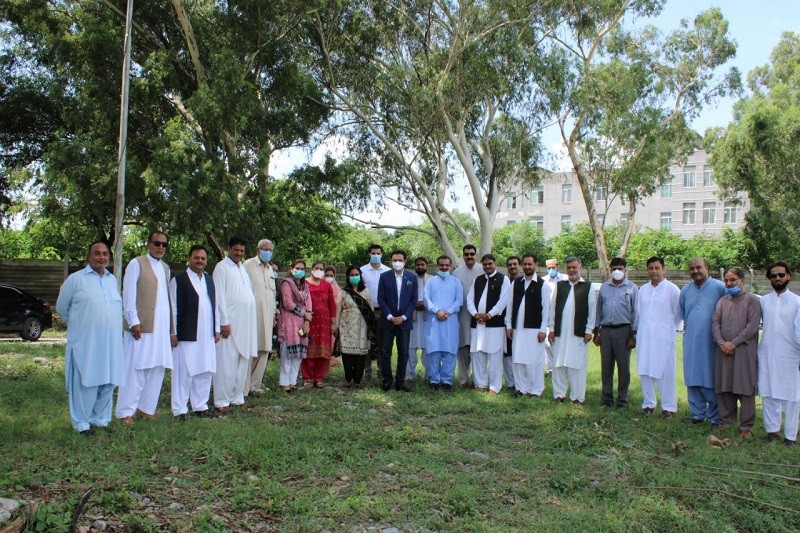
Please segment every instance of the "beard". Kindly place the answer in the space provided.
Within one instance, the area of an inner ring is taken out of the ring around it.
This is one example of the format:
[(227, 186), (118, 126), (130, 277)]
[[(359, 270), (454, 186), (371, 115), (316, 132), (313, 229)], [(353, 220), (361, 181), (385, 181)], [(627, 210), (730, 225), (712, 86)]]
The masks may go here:
[(783, 291), (787, 286), (789, 282), (787, 279), (786, 281), (782, 282), (775, 281), (771, 281), (771, 284), (774, 290), (779, 293)]

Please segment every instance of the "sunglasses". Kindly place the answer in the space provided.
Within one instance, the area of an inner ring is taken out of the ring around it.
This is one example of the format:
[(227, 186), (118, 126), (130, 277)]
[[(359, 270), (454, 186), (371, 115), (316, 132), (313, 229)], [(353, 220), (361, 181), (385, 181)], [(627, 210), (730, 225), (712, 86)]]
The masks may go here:
[(733, 283), (737, 282), (740, 278), (727, 278), (723, 280), (726, 283)]
[(168, 243), (167, 242), (157, 241), (151, 241), (151, 244), (157, 247), (162, 248), (166, 248), (168, 247)]
[(463, 256), (466, 257), (473, 257), (477, 254), (473, 253), (463, 253)]
[(771, 279), (782, 278), (788, 277), (786, 273), (772, 273), (768, 276), (770, 280)]

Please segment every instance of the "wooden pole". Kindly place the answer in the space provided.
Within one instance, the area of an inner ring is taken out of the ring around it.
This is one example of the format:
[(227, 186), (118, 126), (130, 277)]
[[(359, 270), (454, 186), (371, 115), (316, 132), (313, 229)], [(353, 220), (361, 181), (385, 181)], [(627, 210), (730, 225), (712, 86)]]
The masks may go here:
[(121, 293), (122, 275), (123, 228), (125, 209), (125, 190), (128, 108), (130, 77), (130, 66), (132, 31), (133, 5), (135, 0), (128, 0), (127, 4), (126, 25), (124, 47), (124, 58), (122, 72), (122, 79), (118, 160), (117, 192), (115, 216), (115, 233), (113, 269), (118, 283), (118, 288)]

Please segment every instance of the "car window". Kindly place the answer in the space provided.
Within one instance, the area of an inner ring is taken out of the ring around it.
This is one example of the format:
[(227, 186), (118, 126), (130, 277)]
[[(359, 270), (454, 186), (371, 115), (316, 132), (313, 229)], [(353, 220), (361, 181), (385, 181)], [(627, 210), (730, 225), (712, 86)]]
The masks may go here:
[(21, 299), (21, 294), (17, 291), (11, 288), (4, 287), (0, 287), (0, 300), (13, 301)]

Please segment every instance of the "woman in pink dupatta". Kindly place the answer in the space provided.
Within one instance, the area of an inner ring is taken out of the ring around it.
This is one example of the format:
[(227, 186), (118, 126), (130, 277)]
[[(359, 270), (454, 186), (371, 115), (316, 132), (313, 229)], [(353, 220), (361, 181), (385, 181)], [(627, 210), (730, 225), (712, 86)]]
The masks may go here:
[(280, 355), (281, 361), (279, 383), (283, 390), (288, 393), (295, 389), (302, 360), (307, 357), (309, 340), (310, 324), (312, 317), (312, 302), (308, 285), (305, 281), (305, 262), (297, 259), (293, 264), (288, 277), (283, 280), (280, 285), (281, 317), (278, 330), (278, 340), (280, 344)]

